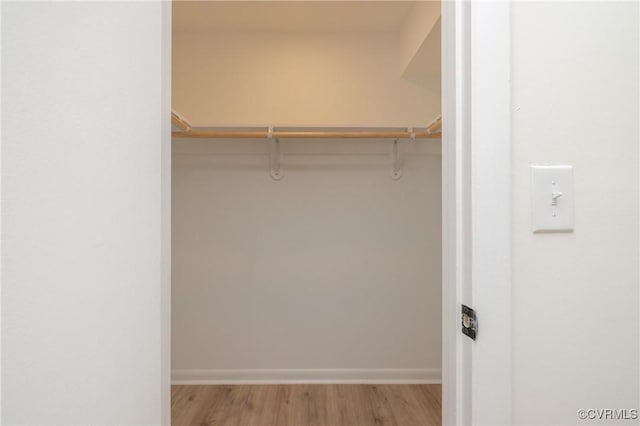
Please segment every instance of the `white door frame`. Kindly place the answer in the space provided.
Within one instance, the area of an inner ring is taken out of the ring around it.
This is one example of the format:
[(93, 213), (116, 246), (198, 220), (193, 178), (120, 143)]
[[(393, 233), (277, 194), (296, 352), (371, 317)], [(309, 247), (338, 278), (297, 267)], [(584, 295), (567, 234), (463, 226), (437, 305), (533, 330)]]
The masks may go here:
[[(470, 2), (463, 0), (445, 1), (442, 5), (442, 90), (443, 136), (442, 147), (443, 195), (443, 425), (488, 424), (512, 424), (511, 399), (511, 367), (510, 220), (511, 216), (510, 157), (510, 2)], [(478, 312), (479, 328), (477, 340), (472, 341), (460, 332), (460, 306), (463, 302)]]
[[(511, 424), (511, 374), (510, 209), (510, 6), (508, 1), (471, 3), (465, 0), (444, 0), (442, 6), (442, 86), (443, 138), (442, 142), (443, 222), (443, 348), (442, 370), (443, 394), (442, 416), (444, 425), (485, 424)], [(162, 65), (163, 81), (163, 127), (168, 139), (163, 141), (162, 174), (163, 214), (162, 244), (163, 259), (161, 301), (162, 306), (161, 345), (162, 378), (161, 399), (163, 424), (170, 424), (170, 404), (171, 274), (171, 153), (170, 149), (171, 33), (171, 5), (165, 1), (163, 21), (162, 44), (165, 54)], [(472, 342), (460, 332), (460, 303), (475, 307), (479, 318), (478, 340)]]
[(171, 425), (171, 265), (171, 201), (172, 191), (171, 187), (172, 171), (171, 105), (172, 101), (171, 93), (172, 75), (172, 2), (161, 0), (161, 15), (162, 22), (161, 41), (162, 54), (161, 59), (162, 76), (161, 83), (161, 110), (163, 131), (161, 155), (160, 161), (162, 170), (162, 179), (160, 183), (161, 201), (161, 226), (160, 235), (162, 263), (161, 267), (160, 328), (160, 358), (161, 374), (160, 381), (161, 387), (160, 391), (161, 419), (162, 425)]

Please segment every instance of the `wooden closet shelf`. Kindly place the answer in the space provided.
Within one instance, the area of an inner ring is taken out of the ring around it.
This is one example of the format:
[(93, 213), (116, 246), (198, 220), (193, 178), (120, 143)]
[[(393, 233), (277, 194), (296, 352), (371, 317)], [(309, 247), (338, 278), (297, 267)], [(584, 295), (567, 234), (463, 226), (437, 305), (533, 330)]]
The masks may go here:
[(263, 139), (271, 138), (278, 139), (413, 139), (441, 139), (441, 117), (437, 118), (425, 128), (410, 130), (374, 130), (370, 129), (362, 130), (331, 130), (327, 131), (317, 130), (310, 131), (290, 130), (278, 130), (271, 132), (267, 130), (201, 130), (195, 129), (183, 118), (172, 112), (171, 118), (173, 123), (180, 131), (172, 131), (172, 136), (177, 138), (248, 139), (256, 138)]

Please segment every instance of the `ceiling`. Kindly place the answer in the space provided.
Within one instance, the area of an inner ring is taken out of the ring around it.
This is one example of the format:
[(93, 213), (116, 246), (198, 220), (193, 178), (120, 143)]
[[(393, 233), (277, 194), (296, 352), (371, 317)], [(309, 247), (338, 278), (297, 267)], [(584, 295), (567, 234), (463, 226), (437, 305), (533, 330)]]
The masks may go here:
[(401, 30), (416, 1), (266, 1), (195, 1), (173, 0), (173, 31), (219, 31), (296, 32), (304, 31), (309, 32), (331, 31), (348, 32), (396, 32)]

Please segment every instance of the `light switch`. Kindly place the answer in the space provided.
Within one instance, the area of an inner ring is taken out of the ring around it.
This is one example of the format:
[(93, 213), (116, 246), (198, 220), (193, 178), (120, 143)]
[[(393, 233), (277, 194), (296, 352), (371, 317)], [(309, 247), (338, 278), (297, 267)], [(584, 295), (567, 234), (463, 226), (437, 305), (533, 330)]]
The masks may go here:
[(532, 232), (568, 232), (574, 229), (573, 185), (573, 167), (568, 165), (554, 166), (531, 165), (532, 177)]

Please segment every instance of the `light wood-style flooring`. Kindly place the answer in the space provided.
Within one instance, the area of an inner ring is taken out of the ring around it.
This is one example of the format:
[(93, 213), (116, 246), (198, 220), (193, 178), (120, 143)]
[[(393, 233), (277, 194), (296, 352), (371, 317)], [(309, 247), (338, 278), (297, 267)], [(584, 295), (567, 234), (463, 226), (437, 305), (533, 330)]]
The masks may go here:
[(351, 385), (345, 384), (323, 385), (301, 385), (172, 385), (172, 425), (220, 426), (224, 425), (245, 426), (388, 426), (425, 426), (441, 424), (441, 385)]

